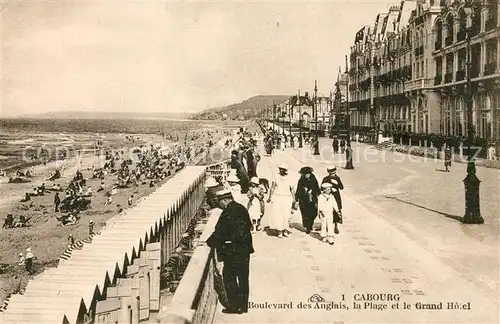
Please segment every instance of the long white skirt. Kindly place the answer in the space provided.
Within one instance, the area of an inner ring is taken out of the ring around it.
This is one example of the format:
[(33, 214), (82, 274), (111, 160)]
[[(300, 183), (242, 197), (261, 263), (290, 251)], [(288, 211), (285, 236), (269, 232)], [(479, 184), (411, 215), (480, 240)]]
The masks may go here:
[(288, 229), (291, 212), (292, 196), (273, 196), (272, 199), (271, 209), (271, 213), (265, 213), (269, 216), (268, 219), (268, 226), (272, 229), (281, 231), (282, 230)]
[(256, 220), (260, 219), (261, 212), (260, 207), (260, 203), (258, 199), (254, 198), (250, 207), (248, 211), (250, 216), (252, 220)]

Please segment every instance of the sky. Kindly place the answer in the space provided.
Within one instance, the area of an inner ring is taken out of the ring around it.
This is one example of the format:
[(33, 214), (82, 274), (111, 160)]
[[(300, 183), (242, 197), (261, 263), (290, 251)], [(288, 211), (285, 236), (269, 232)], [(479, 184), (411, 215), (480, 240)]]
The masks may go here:
[(59, 111), (154, 112), (194, 112), (209, 108), (240, 102), (254, 95), (267, 94), (294, 95), (298, 89), (311, 92), (317, 79), (319, 95), (328, 95), (336, 81), (339, 67), (345, 68), (345, 55), (354, 41), (355, 33), (365, 25), (373, 24), (378, 13), (386, 12), (391, 5), (398, 5), (398, 1), (367, 0), (363, 1), (295, 2), (187, 2), (97, 0), (65, 1), (2, 0), (1, 23), (1, 116), (9, 116)]

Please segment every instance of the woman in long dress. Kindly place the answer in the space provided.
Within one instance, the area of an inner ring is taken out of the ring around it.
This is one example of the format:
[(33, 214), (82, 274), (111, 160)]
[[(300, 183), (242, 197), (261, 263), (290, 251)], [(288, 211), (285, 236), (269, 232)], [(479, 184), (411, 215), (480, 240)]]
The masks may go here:
[(265, 211), (264, 194), (265, 190), (264, 186), (260, 184), (258, 177), (253, 177), (250, 183), (251, 187), (247, 194), (248, 200), (249, 198), (247, 208), (252, 221), (252, 233), (254, 233), (261, 230), (261, 220), (263, 216)]
[(316, 178), (313, 173), (313, 169), (310, 167), (303, 167), (300, 171), (301, 176), (298, 182), (295, 197), (295, 201), (298, 201), (300, 210), (302, 215), (302, 222), (304, 229), (305, 227), (306, 234), (309, 234), (312, 230), (314, 222), (318, 212), (317, 204), (318, 200), (318, 196), (321, 192)]
[(278, 231), (278, 238), (286, 237), (291, 233), (288, 229), (289, 225), (289, 221), (291, 214), (291, 209), (294, 195), (295, 195), (293, 183), (288, 173), (288, 166), (284, 164), (279, 166), (279, 171), (272, 183), (268, 200), (268, 203), (272, 203), (272, 212), (269, 219), (269, 228)]

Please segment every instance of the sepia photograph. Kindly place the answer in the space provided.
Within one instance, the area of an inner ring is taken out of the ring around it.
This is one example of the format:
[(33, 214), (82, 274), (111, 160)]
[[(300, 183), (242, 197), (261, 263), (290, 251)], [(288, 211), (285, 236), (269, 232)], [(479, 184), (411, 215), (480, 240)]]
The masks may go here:
[(236, 324), (240, 323), (353, 324), (498, 324), (500, 318), (500, 0), (234, 0), (218, 1), (120, 0), (0, 0), (0, 324)]

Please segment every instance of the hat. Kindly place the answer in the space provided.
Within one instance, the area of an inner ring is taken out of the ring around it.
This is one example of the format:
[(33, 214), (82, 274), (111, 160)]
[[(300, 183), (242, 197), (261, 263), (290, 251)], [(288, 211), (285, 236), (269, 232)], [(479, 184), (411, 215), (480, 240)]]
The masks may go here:
[(250, 182), (254, 184), (255, 184), (259, 185), (260, 183), (259, 178), (255, 177), (253, 177)]
[(327, 168), (327, 172), (333, 172), (337, 171), (337, 167), (336, 166), (332, 166)]
[(299, 172), (299, 173), (304, 174), (309, 174), (314, 172), (314, 171), (311, 167), (307, 166), (306, 167), (302, 167)]
[(209, 187), (214, 187), (218, 186), (218, 184), (214, 178), (213, 177), (210, 177), (206, 180), (205, 185), (205, 186), (211, 188)]
[(26, 250), (26, 252), (31, 252), (31, 247), (28, 247)]
[(232, 194), (230, 190), (224, 189), (225, 190), (221, 190), (217, 192), (216, 191), (216, 195), (217, 199), (222, 199), (231, 198), (231, 199), (233, 198)]
[(278, 168), (281, 169), (288, 170), (288, 165), (285, 163), (283, 163), (279, 165)]
[(21, 252), (22, 253), (19, 253), (20, 258), (21, 257), (25, 255)]
[(240, 182), (239, 178), (234, 174), (230, 174), (227, 178), (227, 180), (226, 178), (227, 182)]
[(90, 220), (89, 223), (93, 223), (93, 220)]
[(321, 184), (321, 188), (330, 188), (334, 186), (332, 184), (328, 182), (325, 182)]

